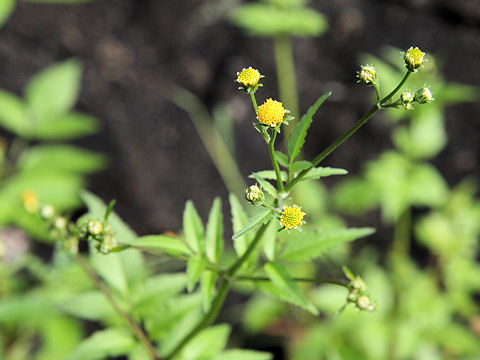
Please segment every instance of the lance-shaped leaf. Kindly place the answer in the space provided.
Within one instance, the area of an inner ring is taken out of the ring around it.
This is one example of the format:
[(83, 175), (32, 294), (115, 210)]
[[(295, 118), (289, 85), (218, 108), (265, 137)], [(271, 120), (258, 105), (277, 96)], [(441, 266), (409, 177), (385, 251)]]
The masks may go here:
[(249, 177), (254, 178), (260, 185), (260, 187), (270, 195), (275, 198), (277, 197), (277, 192), (274, 186), (262, 177), (255, 173), (254, 173), (249, 176)]
[(185, 240), (188, 245), (193, 251), (195, 253), (199, 253), (203, 254), (204, 252), (205, 237), (204, 236), (204, 228), (201, 220), (198, 214), (192, 201), (188, 199), (183, 215), (183, 229), (185, 237)]
[(323, 103), (331, 94), (331, 92), (327, 92), (320, 97), (308, 110), (306, 114), (302, 117), (300, 121), (292, 133), (288, 141), (287, 148), (288, 153), (290, 158), (290, 166), (295, 159), (299, 154), (301, 149), (303, 146), (308, 129), (312, 123), (312, 119), (314, 115), (318, 109)]
[(203, 310), (205, 313), (209, 311), (214, 295), (215, 291), (215, 287), (216, 281), (218, 277), (218, 273), (211, 270), (207, 270), (202, 273), (201, 278), (201, 284), (202, 304)]
[(249, 231), (259, 226), (268, 222), (274, 215), (274, 213), (269, 209), (264, 209), (250, 218), (245, 226), (240, 230), (233, 235), (232, 239), (235, 240), (240, 237), (247, 233)]
[[(257, 179), (257, 177), (263, 178), (264, 179), (275, 180), (277, 179), (276, 174), (274, 170), (262, 170), (264, 171), (260, 171), (252, 173), (252, 174), (248, 177)], [(286, 173), (287, 172), (281, 171), (280, 173), (283, 181), (287, 181), (288, 177)]]
[(187, 265), (187, 270), (186, 268), (187, 276), (187, 291), (192, 292), (195, 286), (207, 265), (208, 261), (204, 256), (196, 255), (189, 258)]
[(221, 208), (221, 200), (217, 197), (214, 201), (212, 207), (210, 211), (206, 232), (206, 255), (209, 261), (213, 263), (217, 262), (220, 256), (223, 249), (223, 218)]
[(289, 234), (289, 240), (283, 253), (278, 256), (278, 259), (293, 261), (307, 261), (316, 258), (320, 256), (330, 249), (343, 243), (351, 241), (372, 234), (375, 230), (371, 228), (351, 228), (349, 229), (329, 229), (299, 233), (293, 233)]
[(164, 251), (168, 254), (174, 255), (181, 254), (192, 254), (188, 248), (181, 240), (177, 238), (164, 235), (148, 235), (139, 238), (130, 244), (135, 246), (156, 249)]
[(315, 315), (317, 315), (318, 311), (313, 304), (304, 297), (301, 292), (299, 288), (295, 282), (290, 276), (284, 266), (278, 263), (272, 262), (264, 264), (264, 268), (268, 276), (271, 280), (274, 286), (279, 290), (287, 297), (288, 301), (293, 303), (301, 307)]
[[(234, 194), (230, 194), (229, 197), (231, 209), (233, 232), (236, 233), (242, 229), (248, 223), (248, 219), (247, 215), (238, 199)], [(252, 239), (251, 233), (246, 233), (245, 235), (235, 238), (233, 245), (236, 253), (239, 257), (243, 255)]]
[(344, 175), (348, 173), (348, 171), (340, 168), (322, 167), (319, 167), (315, 168), (311, 168), (306, 175), (302, 177), (302, 180), (313, 180), (333, 175)]

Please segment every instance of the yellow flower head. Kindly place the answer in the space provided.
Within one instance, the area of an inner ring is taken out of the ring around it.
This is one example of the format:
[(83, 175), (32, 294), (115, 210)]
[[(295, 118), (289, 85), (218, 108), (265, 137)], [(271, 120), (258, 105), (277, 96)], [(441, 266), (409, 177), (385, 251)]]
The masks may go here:
[(250, 67), (249, 68), (245, 68), (239, 73), (237, 73), (237, 82), (245, 86), (256, 86), (259, 82), (261, 75), (259, 71)]
[(260, 123), (274, 127), (279, 123), (283, 121), (285, 113), (285, 110), (282, 103), (268, 98), (265, 103), (260, 106), (257, 111), (257, 118)]
[(25, 190), (21, 195), (21, 199), (25, 209), (29, 212), (33, 213), (38, 211), (40, 207), (39, 201), (36, 192), (32, 190)]
[(283, 227), (287, 229), (295, 229), (300, 226), (304, 223), (303, 218), (305, 213), (301, 211), (300, 206), (294, 205), (290, 207), (288, 206), (284, 206), (283, 211), (281, 215), (280, 222)]
[(423, 64), (425, 53), (421, 51), (418, 47), (412, 48), (414, 47), (410, 47), (406, 52), (404, 56), (405, 63), (407, 68), (411, 71), (414, 71)]

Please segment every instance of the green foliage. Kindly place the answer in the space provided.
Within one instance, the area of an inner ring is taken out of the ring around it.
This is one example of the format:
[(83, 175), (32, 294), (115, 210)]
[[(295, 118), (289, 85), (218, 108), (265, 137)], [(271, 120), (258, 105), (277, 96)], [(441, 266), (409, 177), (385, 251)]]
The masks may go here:
[(0, 27), (6, 22), (13, 11), (15, 6), (15, 0), (5, 0), (0, 3)]
[(288, 4), (285, 2), (284, 6), (274, 6), (277, 4), (258, 3), (246, 4), (234, 10), (231, 15), (231, 18), (234, 23), (253, 35), (260, 36), (275, 36), (290, 35), (304, 37), (318, 36), (325, 32), (328, 26), (326, 18), (321, 14), (311, 8), (302, 7), (300, 3), (294, 4), (295, 3)]

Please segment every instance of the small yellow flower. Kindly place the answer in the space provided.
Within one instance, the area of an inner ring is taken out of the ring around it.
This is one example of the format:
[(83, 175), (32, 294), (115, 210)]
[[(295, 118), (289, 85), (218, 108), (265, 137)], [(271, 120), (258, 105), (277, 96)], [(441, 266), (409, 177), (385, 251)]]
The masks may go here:
[(359, 82), (362, 82), (366, 84), (370, 84), (376, 81), (377, 76), (376, 69), (371, 65), (361, 65), (361, 70), (357, 72), (357, 77), (359, 78)]
[(237, 82), (245, 86), (256, 86), (259, 82), (261, 75), (259, 71), (250, 67), (249, 68), (245, 68), (239, 73), (237, 73)]
[(274, 127), (279, 123), (283, 121), (285, 113), (285, 110), (282, 103), (268, 98), (265, 103), (260, 106), (257, 111), (257, 118), (260, 123)]
[(294, 205), (290, 207), (288, 206), (284, 206), (283, 211), (281, 215), (280, 222), (283, 227), (287, 229), (295, 229), (300, 226), (304, 223), (303, 218), (305, 213), (301, 211), (300, 206)]
[(407, 68), (411, 71), (414, 71), (423, 64), (424, 60), (425, 53), (421, 51), (418, 47), (412, 48), (414, 47), (410, 47), (406, 52), (404, 56), (405, 63)]
[(40, 208), (40, 204), (36, 192), (32, 190), (25, 190), (21, 195), (21, 199), (24, 207), (28, 212), (33, 213), (37, 212)]

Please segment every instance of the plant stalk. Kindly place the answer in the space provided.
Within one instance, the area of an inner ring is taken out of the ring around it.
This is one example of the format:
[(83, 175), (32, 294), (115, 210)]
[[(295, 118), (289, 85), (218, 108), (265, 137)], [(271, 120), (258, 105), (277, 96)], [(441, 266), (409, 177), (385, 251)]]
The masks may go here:
[(90, 267), (86, 262), (81, 255), (77, 253), (75, 256), (76, 260), (91, 280), (99, 289), (103, 293), (107, 300), (119, 315), (127, 324), (130, 329), (137, 338), (142, 344), (153, 360), (161, 360), (160, 356), (157, 353), (153, 345), (150, 341), (147, 336), (140, 327), (119, 305), (107, 287), (103, 282)]
[(278, 162), (276, 158), (275, 150), (274, 145), (277, 134), (277, 132), (276, 128), (275, 128), (268, 144), (270, 156), (271, 158), (272, 164), (274, 168), (277, 180), (277, 189), (279, 193), (283, 192), (283, 181), (281, 177), (281, 174)]
[(403, 85), (404, 85), (411, 73), (411, 71), (407, 70), (407, 72), (401, 81), (395, 89), (381, 100), (380, 101), (380, 105), (382, 105), (393, 97)]

